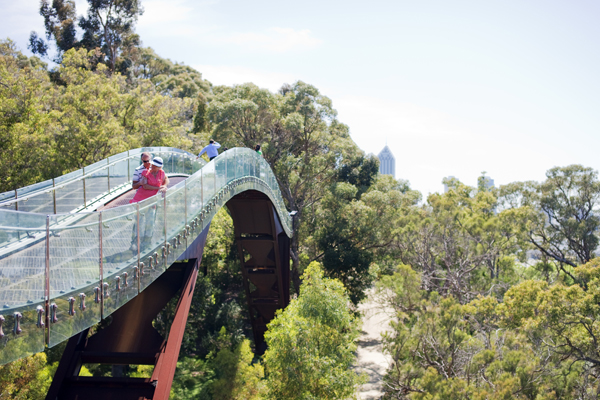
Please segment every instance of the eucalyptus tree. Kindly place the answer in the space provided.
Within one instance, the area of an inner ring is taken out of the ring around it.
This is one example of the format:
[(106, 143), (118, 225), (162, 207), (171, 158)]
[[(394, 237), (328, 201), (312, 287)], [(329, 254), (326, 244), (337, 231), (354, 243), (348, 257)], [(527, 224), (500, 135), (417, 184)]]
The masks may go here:
[[(140, 44), (140, 38), (133, 30), (138, 18), (143, 12), (140, 0), (88, 0), (87, 16), (77, 16), (75, 1), (71, 0), (42, 0), (40, 4), (40, 14), (44, 19), (46, 39), (55, 43), (58, 53), (55, 61), (60, 62), (64, 53), (73, 48), (84, 48), (88, 50), (100, 49), (104, 56), (99, 60), (105, 63), (111, 73), (116, 71), (125, 72), (131, 65), (131, 58)], [(48, 44), (35, 32), (31, 32), (29, 47), (32, 51), (41, 55), (47, 55)], [(77, 30), (78, 26), (83, 32), (82, 39), (77, 39)]]
[(322, 95), (314, 86), (299, 81), (288, 87), (284, 94), (280, 93), (274, 94), (253, 84), (236, 85), (232, 87), (215, 87), (208, 107), (206, 122), (210, 127), (210, 135), (227, 147), (240, 146), (252, 147), (256, 144), (263, 144), (263, 156), (275, 173), (284, 199), (291, 210), (296, 211), (294, 233), (291, 244), (292, 276), (295, 288), (299, 288), (301, 243), (310, 233), (305, 230), (305, 214), (322, 200), (327, 192), (328, 186), (336, 180), (338, 168), (347, 160), (361, 153), (350, 137), (348, 127), (338, 121), (330, 99)]

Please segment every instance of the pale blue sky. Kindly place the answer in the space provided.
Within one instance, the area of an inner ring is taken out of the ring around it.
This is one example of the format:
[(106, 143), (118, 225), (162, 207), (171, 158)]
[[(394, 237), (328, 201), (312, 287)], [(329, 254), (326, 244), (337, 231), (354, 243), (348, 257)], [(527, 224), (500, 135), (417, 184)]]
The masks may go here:
[[(159, 55), (196, 67), (211, 83), (228, 85), (250, 81), (275, 91), (283, 84), (301, 80), (311, 83), (332, 99), (341, 121), (349, 125), (353, 139), (364, 151), (378, 153), (387, 142), (396, 157), (396, 177), (410, 180), (412, 187), (426, 193), (443, 190), (442, 177), (452, 175), (473, 186), (480, 171), (487, 171), (497, 185), (519, 180), (542, 180), (548, 168), (576, 163), (600, 169), (600, 133), (600, 1), (311, 1), (239, 1), (141, 0), (146, 11), (136, 27), (145, 46), (153, 47)], [(30, 30), (44, 31), (36, 0), (0, 1), (0, 37), (11, 37), (25, 51)], [(82, 14), (85, 2), (76, 1)]]

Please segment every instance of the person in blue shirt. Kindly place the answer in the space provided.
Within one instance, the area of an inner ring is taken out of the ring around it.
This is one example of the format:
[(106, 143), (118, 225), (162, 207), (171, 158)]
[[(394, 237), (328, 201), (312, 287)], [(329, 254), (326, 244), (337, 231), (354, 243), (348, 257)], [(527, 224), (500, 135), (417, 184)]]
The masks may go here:
[(210, 161), (218, 156), (218, 150), (216, 150), (222, 146), (217, 142), (212, 139), (210, 139), (209, 144), (203, 148), (201, 152), (197, 156), (200, 157), (205, 153), (206, 153)]

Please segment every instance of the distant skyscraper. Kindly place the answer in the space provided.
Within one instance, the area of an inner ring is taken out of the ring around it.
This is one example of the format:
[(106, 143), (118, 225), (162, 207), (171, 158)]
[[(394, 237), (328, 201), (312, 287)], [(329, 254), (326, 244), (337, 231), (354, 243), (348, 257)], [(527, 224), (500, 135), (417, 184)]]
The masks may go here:
[(381, 174), (385, 174), (392, 175), (395, 179), (395, 158), (386, 143), (386, 145), (378, 155), (379, 161), (380, 161), (379, 172)]
[(495, 186), (494, 181), (495, 180), (487, 176), (484, 176), (484, 186), (489, 189), (494, 188)]
[[(447, 193), (450, 189), (446, 183), (444, 183), (444, 193)], [(456, 176), (449, 176), (445, 178), (445, 179), (449, 181), (456, 178), (454, 177)]]

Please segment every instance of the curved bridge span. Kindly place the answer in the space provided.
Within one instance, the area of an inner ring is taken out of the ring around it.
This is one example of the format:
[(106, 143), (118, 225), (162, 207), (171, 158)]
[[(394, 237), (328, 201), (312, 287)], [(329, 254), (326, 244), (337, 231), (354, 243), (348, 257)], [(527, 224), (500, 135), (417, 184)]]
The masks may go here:
[[(251, 149), (236, 148), (223, 153), (209, 163), (196, 159), (195, 155), (173, 148), (143, 148), (125, 152), (59, 178), (0, 195), (0, 365), (69, 340), (47, 398), (160, 399), (168, 397), (201, 259), (211, 220), (221, 206), (227, 206), (232, 217), (255, 341), (261, 348), (266, 325), (273, 317), (276, 309), (285, 307), (289, 301), (289, 239), (292, 233), (291, 219), (284, 205), (276, 179), (267, 163)], [(167, 192), (135, 204), (127, 203), (132, 196), (130, 180), (144, 150), (163, 158), (165, 171), (172, 181)], [(155, 365), (152, 378), (95, 378), (78, 376), (81, 365), (87, 363)], [(180, 292), (176, 315), (166, 340), (152, 326), (153, 317)], [(89, 337), (89, 328), (109, 317), (110, 326)]]

